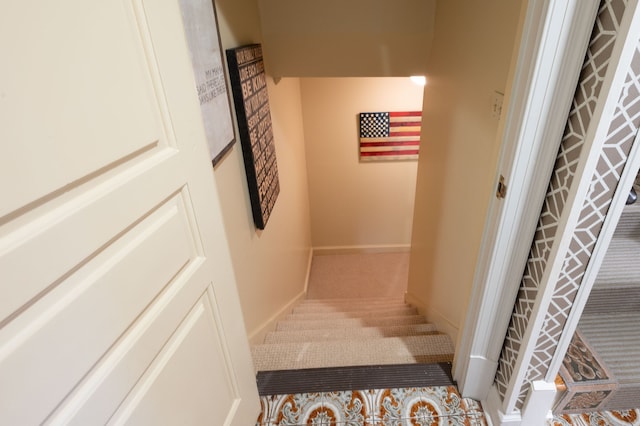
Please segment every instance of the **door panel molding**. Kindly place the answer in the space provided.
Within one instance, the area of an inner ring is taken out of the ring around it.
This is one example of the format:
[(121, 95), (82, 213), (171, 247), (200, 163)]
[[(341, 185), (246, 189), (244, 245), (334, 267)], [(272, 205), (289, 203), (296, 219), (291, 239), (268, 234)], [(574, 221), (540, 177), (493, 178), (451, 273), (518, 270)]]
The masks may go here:
[(183, 269), (175, 279), (142, 314), (132, 327), (128, 329), (50, 417), (47, 422), (51, 424), (70, 424), (85, 425), (93, 422), (106, 423), (160, 351), (188, 310), (193, 300), (197, 300), (206, 289), (207, 276), (205, 271), (201, 266), (205, 259), (197, 258)]
[[(19, 173), (12, 167), (0, 168), (1, 181), (13, 187), (0, 219), (0, 352), (0, 424), (87, 424), (104, 423), (125, 406), (142, 418), (192, 416), (203, 424), (245, 425), (255, 421), (259, 410), (259, 399), (227, 241), (178, 3), (172, 0), (123, 0), (116, 2), (64, 0), (52, 7), (44, 1), (33, 20), (26, 22), (33, 5), (16, 1), (0, 19), (1, 53), (8, 57), (27, 51), (36, 59), (22, 70), (10, 69), (11, 79), (0, 79), (0, 112), (12, 122), (12, 126), (0, 126), (0, 136), (23, 149)], [(13, 98), (19, 90), (29, 102), (37, 102), (28, 78), (50, 51), (40, 52), (48, 42), (77, 37), (77, 27), (88, 28), (88, 40), (98, 39), (105, 51), (78, 52), (72, 48), (87, 41), (56, 45), (56, 73), (60, 66), (87, 68), (86, 81), (120, 81), (125, 88), (132, 87), (131, 96), (106, 84), (96, 84), (84, 92), (84, 83), (47, 81), (52, 93), (71, 92), (34, 107), (35, 117), (24, 117)], [(41, 21), (51, 37), (35, 40), (12, 37), (8, 28), (18, 33)], [(42, 126), (22, 128), (40, 115), (47, 115)], [(16, 147), (5, 144), (1, 158), (10, 158)], [(86, 121), (72, 129), (74, 115)], [(45, 153), (48, 167), (40, 167)]]
[[(0, 47), (5, 54), (6, 65), (0, 73), (3, 84), (0, 117), (13, 117), (2, 121), (7, 143), (3, 148), (4, 155), (0, 156), (0, 168), (15, 179), (0, 181), (0, 192), (6, 197), (0, 207), (0, 219), (20, 207), (38, 200), (115, 162), (159, 139), (157, 114), (148, 107), (150, 88), (135, 43), (131, 43), (130, 23), (121, 5), (92, 4), (78, 0), (66, 0), (63, 8), (42, 3), (28, 11), (7, 4), (0, 22), (2, 43)], [(128, 106), (138, 107), (135, 117), (111, 106), (126, 98)], [(36, 173), (48, 178), (36, 181), (30, 178)], [(86, 107), (65, 109), (65, 105), (82, 105)], [(23, 183), (18, 189), (14, 184), (15, 180)], [(16, 42), (20, 42), (21, 50), (14, 49)], [(73, 10), (74, 19), (69, 17), (69, 10)], [(61, 21), (65, 23), (64, 29), (59, 28)], [(35, 142), (17, 143), (21, 140)], [(36, 148), (35, 141), (41, 141)]]
[[(151, 214), (153, 209), (149, 210), (149, 200), (159, 205), (169, 192), (174, 192), (178, 189), (172, 181), (179, 173), (175, 151), (165, 149), (131, 167), (120, 169), (119, 173), (105, 180), (87, 185), (86, 191), (80, 190), (70, 195), (64, 204), (31, 212), (28, 218), (22, 218), (12, 231), (6, 226), (7, 232), (0, 241), (0, 293), (11, 291), (13, 297), (0, 299), (0, 325), (4, 324), (17, 314), (24, 310), (51, 291), (70, 273), (99, 254), (109, 242), (131, 229), (143, 218)], [(110, 209), (114, 205), (124, 206), (109, 213), (109, 222), (96, 222), (102, 212)], [(64, 240), (66, 255), (64, 259), (56, 259), (55, 255)], [(39, 259), (38, 268), (30, 267), (28, 259)], [(131, 196), (145, 191), (146, 198)]]

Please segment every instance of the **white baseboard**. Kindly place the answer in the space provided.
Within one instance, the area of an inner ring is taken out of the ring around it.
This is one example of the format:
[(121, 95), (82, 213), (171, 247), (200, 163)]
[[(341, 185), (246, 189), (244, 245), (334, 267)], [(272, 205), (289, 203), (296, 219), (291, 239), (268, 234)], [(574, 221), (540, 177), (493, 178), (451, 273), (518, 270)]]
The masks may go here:
[(262, 344), (267, 333), (275, 330), (277, 322), (283, 319), (286, 315), (290, 314), (293, 309), (299, 302), (305, 298), (306, 294), (306, 289), (301, 292), (264, 323), (248, 335), (250, 346)]
[(310, 277), (312, 258), (313, 260), (314, 250), (310, 249), (309, 251), (306, 274), (304, 284), (303, 291), (297, 295), (263, 324), (248, 334), (248, 339), (251, 346), (259, 344), (262, 344), (267, 333), (275, 330), (277, 322), (283, 319), (287, 315), (291, 313), (293, 309), (301, 300), (305, 299), (307, 293)]
[(398, 244), (396, 245), (365, 245), (343, 246), (321, 246), (313, 248), (313, 255), (355, 254), (385, 253), (402, 252), (409, 252), (411, 247), (410, 244)]
[(459, 331), (459, 327), (451, 322), (443, 315), (439, 312), (427, 306), (427, 303), (412, 293), (406, 292), (405, 295), (405, 302), (417, 308), (420, 314), (425, 316), (428, 321), (436, 326), (437, 330), (450, 336), (455, 345), (456, 344)]
[(308, 287), (310, 280), (311, 267), (314, 254), (314, 250), (312, 247), (309, 251), (307, 266), (306, 275), (304, 285), (304, 292), (306, 295), (308, 291)]
[(533, 426), (541, 424), (545, 424), (547, 420), (553, 418), (552, 409), (556, 394), (556, 386), (554, 382), (548, 382), (540, 380), (531, 383), (531, 387), (523, 408), (522, 421), (522, 426)]
[(456, 325), (449, 321), (449, 319), (436, 310), (431, 309), (427, 313), (426, 317), (428, 321), (436, 326), (437, 330), (450, 336), (454, 345), (457, 345), (459, 329), (459, 326)]
[(497, 362), (493, 361), (481, 356), (470, 356), (466, 365), (466, 371), (456, 371), (455, 367), (456, 363), (454, 361), (454, 372), (453, 370), (454, 379), (457, 381), (459, 390), (463, 397), (478, 400), (485, 400), (488, 396), (488, 392), (492, 385), (494, 380)]

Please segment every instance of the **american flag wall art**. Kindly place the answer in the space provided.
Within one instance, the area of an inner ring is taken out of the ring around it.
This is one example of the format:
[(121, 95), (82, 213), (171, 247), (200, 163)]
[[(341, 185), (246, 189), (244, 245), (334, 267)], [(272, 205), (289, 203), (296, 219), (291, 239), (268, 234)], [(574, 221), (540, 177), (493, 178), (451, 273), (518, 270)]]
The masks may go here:
[(360, 151), (360, 161), (409, 160), (414, 160), (418, 158), (422, 115), (421, 111), (406, 111), (404, 112), (365, 112), (359, 114), (360, 131), (359, 135)]

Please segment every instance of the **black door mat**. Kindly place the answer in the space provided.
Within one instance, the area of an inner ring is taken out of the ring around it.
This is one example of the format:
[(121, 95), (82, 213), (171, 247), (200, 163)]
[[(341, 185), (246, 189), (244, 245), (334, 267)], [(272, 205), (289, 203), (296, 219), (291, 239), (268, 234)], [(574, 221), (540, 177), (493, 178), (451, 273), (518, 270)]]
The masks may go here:
[(434, 364), (415, 364), (343, 367), (269, 371), (258, 372), (257, 377), (258, 392), (261, 396), (317, 392), (417, 387), (438, 386), (448, 386), (455, 385), (451, 372), (451, 363), (436, 363)]

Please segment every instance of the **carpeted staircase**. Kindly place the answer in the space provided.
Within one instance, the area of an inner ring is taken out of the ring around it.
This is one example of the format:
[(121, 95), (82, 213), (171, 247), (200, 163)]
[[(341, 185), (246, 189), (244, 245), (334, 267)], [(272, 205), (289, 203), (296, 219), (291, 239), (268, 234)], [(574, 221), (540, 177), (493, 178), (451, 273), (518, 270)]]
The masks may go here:
[(299, 304), (287, 318), (279, 322), (275, 331), (268, 334), (263, 344), (251, 348), (256, 371), (291, 370), (331, 367), (450, 362), (453, 358), (454, 346), (449, 336), (440, 333), (419, 314), (416, 309), (405, 303), (402, 299), (380, 298), (363, 299), (316, 299), (306, 300)]
[(625, 207), (585, 308), (576, 333), (563, 363), (560, 374), (568, 389), (559, 400), (554, 411), (561, 413), (573, 413), (585, 411), (640, 408), (640, 201)]

